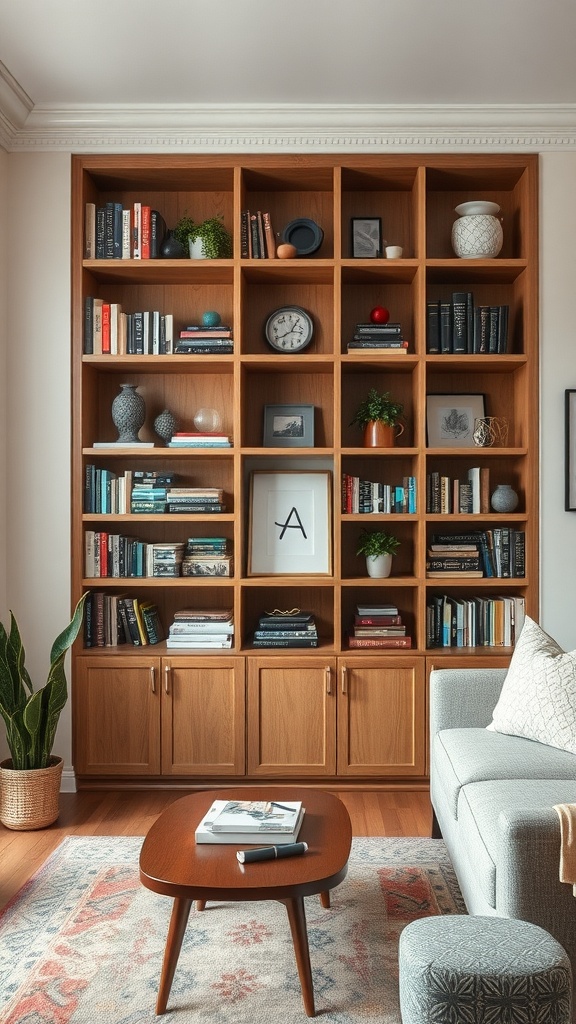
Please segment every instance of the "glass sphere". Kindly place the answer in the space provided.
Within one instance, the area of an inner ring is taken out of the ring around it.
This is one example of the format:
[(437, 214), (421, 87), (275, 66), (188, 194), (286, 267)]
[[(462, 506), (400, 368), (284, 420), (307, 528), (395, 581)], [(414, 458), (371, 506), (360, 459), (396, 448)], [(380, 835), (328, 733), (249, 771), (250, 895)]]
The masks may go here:
[(222, 423), (221, 416), (217, 410), (212, 408), (201, 408), (195, 413), (193, 421), (196, 429), (201, 432), (214, 432), (220, 430)]

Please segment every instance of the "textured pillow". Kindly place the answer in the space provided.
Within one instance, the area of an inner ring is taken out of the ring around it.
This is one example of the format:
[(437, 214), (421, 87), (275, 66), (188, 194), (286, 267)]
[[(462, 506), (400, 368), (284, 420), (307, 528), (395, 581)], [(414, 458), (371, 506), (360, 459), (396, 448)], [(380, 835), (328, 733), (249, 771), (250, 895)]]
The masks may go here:
[(566, 652), (527, 615), (520, 636), (516, 644), (499, 699), (493, 713), (493, 721), (487, 728), (498, 732), (532, 739), (576, 754), (576, 651)]

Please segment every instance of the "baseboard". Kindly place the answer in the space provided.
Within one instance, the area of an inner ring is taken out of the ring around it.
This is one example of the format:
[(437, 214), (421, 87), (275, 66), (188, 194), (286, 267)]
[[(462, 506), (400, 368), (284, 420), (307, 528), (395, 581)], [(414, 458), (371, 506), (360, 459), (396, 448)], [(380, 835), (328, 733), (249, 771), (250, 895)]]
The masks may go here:
[(64, 769), (62, 774), (60, 792), (67, 793), (77, 793), (76, 778), (75, 773), (73, 769)]

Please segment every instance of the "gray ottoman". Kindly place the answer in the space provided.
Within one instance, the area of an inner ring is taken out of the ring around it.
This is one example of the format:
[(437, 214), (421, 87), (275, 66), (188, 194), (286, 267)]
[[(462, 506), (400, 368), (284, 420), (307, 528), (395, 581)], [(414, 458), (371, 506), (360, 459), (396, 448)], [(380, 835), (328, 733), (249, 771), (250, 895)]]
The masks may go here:
[(528, 922), (495, 917), (446, 915), (419, 919), (408, 924), (401, 933), (399, 947), (399, 975), (400, 1005), (403, 1024), (546, 1024), (571, 1024), (572, 978), (570, 961), (563, 947), (544, 929)]

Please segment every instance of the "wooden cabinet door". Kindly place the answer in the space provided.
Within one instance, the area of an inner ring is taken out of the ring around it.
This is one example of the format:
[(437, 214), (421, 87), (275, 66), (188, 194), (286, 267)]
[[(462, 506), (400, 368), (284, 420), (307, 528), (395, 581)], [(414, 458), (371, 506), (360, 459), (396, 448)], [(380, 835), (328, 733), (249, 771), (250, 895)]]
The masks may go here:
[(101, 655), (78, 658), (75, 665), (73, 688), (73, 713), (75, 726), (74, 767), (78, 775), (122, 775), (137, 776), (158, 775), (160, 771), (160, 659), (147, 657), (109, 657)]
[(369, 656), (360, 658), (348, 657), (338, 659), (338, 774), (352, 776), (422, 776), (425, 769), (425, 672), (424, 659), (391, 658), (385, 659)]
[(334, 775), (336, 766), (336, 701), (335, 658), (298, 657), (250, 658), (248, 668), (247, 705), (248, 775), (273, 777), (284, 776), (294, 777)]
[(245, 662), (243, 658), (177, 657), (162, 659), (162, 775), (200, 775), (204, 776), (241, 775), (245, 770)]

